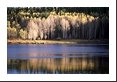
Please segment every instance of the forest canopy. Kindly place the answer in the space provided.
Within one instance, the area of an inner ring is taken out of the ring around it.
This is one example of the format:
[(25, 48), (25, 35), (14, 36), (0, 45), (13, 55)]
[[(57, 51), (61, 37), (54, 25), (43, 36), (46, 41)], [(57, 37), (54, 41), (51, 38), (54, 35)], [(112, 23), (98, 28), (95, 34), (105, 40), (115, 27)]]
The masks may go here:
[(7, 10), (7, 38), (10, 39), (28, 39), (32, 40), (41, 39), (89, 39), (87, 40), (94, 39), (109, 39), (109, 8), (107, 7), (8, 7)]

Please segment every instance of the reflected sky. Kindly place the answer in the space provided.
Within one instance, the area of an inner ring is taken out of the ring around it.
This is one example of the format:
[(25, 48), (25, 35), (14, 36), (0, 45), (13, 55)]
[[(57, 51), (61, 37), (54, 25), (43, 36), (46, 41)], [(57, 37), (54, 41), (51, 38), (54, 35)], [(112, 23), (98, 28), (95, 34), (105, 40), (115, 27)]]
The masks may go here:
[(79, 45), (75, 46), (77, 45), (58, 45), (60, 44), (56, 45), (43, 45), (29, 44), (31, 45), (24, 44), (26, 45), (22, 44), (17, 44), (15, 45), (8, 45), (7, 48), (7, 53), (8, 53), (7, 57), (10, 58), (28, 58), (30, 57), (35, 58), (46, 57), (50, 56), (49, 57), (51, 56), (56, 57), (60, 56), (58, 57), (63, 56), (70, 56), (70, 54), (72, 54), (71, 56), (75, 56), (73, 55), (79, 56), (83, 56), (81, 55), (77, 55), (80, 54), (87, 54), (88, 52), (88, 55), (95, 55), (93, 56), (100, 55), (107, 55), (109, 52), (108, 46), (106, 44), (105, 46), (91, 45), (88, 46), (82, 45), (83, 46)]

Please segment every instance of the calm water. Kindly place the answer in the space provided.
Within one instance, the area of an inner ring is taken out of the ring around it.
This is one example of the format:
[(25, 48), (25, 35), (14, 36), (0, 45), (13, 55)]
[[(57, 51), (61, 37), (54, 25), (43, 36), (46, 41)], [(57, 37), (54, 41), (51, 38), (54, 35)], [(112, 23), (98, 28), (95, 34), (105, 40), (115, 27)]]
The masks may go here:
[(108, 45), (94, 45), (90, 44), (86, 45), (82, 44), (78, 45), (62, 45), (58, 44), (48, 45), (44, 44), (40, 45), (36, 44), (8, 44), (7, 49), (7, 73), (10, 74), (88, 74), (108, 74), (109, 72), (109, 49)]

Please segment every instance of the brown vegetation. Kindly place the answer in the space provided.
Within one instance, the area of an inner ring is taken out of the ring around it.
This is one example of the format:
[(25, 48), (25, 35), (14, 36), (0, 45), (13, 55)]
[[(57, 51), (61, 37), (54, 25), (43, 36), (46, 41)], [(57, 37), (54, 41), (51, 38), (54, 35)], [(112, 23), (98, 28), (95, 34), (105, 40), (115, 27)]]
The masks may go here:
[(86, 44), (108, 44), (108, 40), (102, 40), (104, 41), (100, 40), (84, 40), (78, 39), (64, 40), (24, 40), (18, 39), (20, 40), (13, 39), (15, 40), (9, 40), (7, 41), (9, 45), (10, 44), (81, 44), (79, 43)]

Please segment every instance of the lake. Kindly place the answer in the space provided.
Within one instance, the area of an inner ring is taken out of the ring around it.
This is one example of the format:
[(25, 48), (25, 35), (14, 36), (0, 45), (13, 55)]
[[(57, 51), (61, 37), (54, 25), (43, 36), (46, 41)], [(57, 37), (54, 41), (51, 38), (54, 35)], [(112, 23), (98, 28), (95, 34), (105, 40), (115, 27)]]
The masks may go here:
[(71, 44), (73, 45), (67, 44), (8, 44), (7, 47), (7, 73), (10, 74), (108, 74), (109, 72), (109, 45), (103, 44), (75, 44), (77, 45)]

